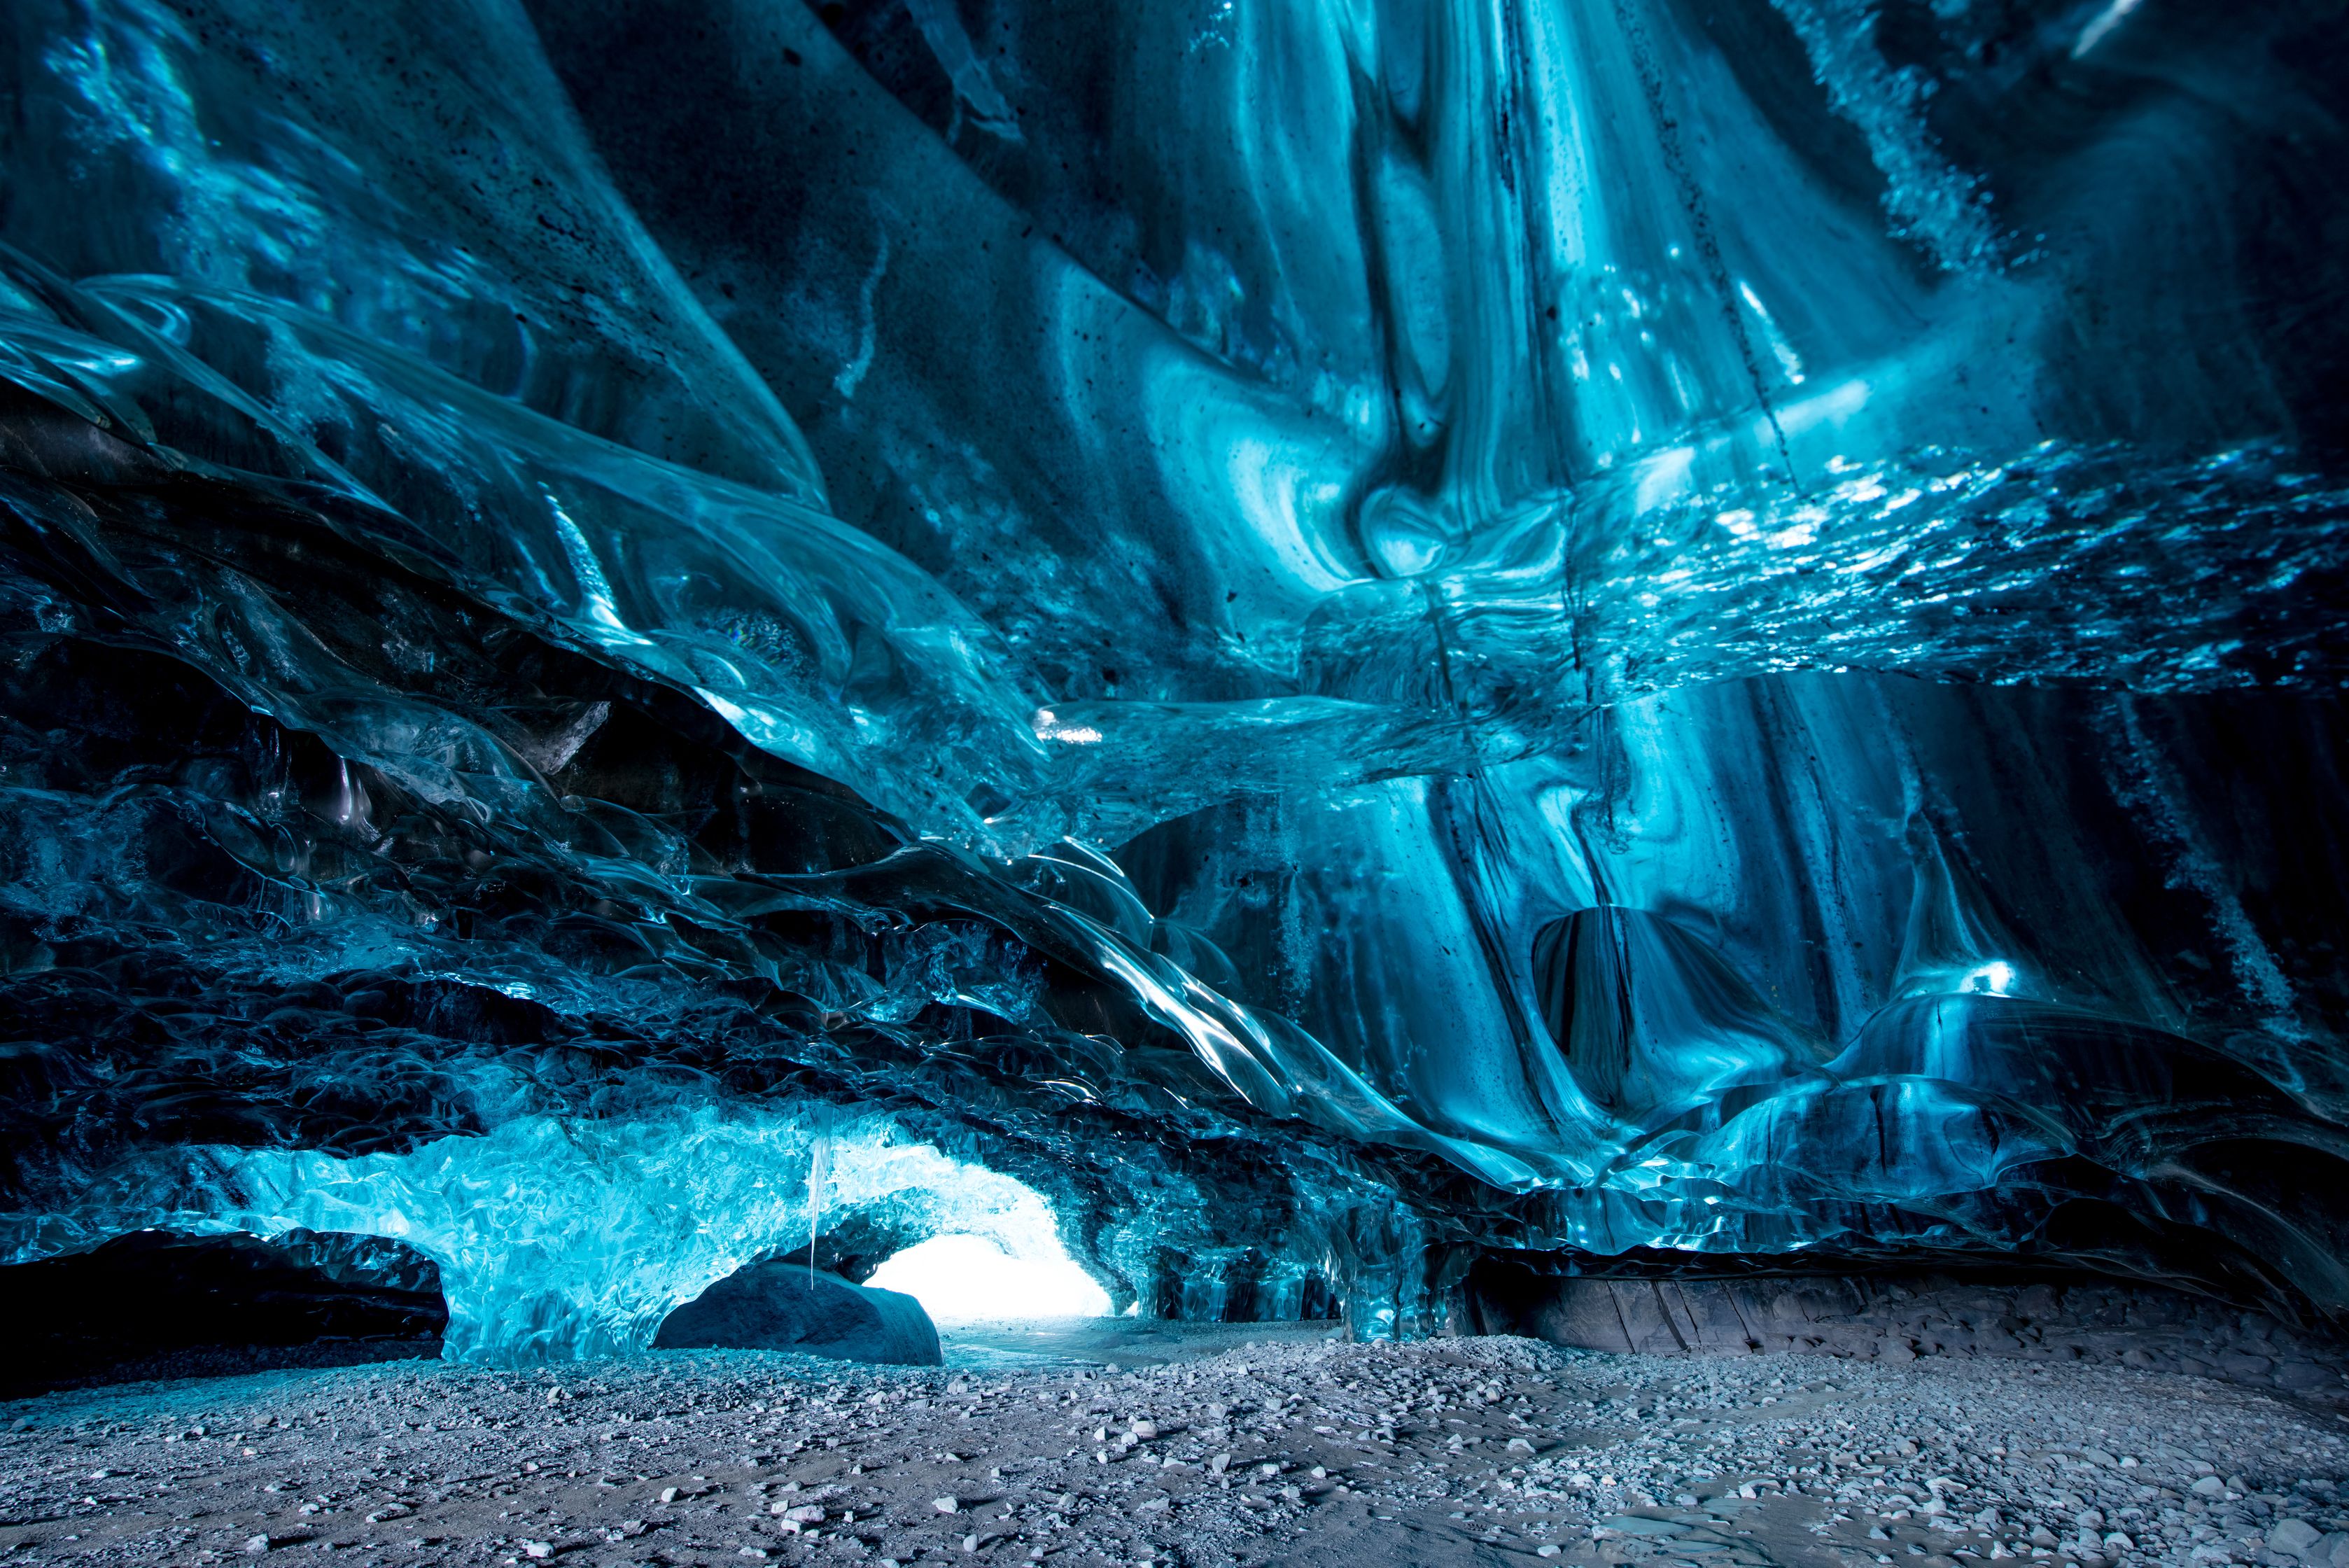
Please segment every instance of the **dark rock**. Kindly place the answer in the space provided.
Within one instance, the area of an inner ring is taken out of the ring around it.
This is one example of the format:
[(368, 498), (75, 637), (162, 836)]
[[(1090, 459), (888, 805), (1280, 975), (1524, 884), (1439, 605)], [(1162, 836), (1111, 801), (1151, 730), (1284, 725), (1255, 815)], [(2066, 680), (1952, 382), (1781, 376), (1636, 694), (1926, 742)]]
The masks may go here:
[(698, 1298), (670, 1312), (655, 1338), (656, 1348), (733, 1348), (781, 1350), (858, 1362), (927, 1366), (942, 1364), (937, 1330), (920, 1303), (911, 1295), (854, 1284), (779, 1259), (749, 1266), (709, 1286)]
[(1927, 1356), (1988, 1356), (2178, 1370), (2328, 1399), (2343, 1399), (2349, 1347), (2333, 1330), (2292, 1330), (2209, 1299), (2153, 1285), (1951, 1279), (1927, 1273), (1839, 1277), (1744, 1275), (1547, 1276), (1495, 1262), (1473, 1271), (1464, 1287), (1471, 1304), (1463, 1320), (1483, 1333), (1519, 1333), (1580, 1348), (1668, 1355), (1819, 1354), (1901, 1363)]
[(241, 1376), (273, 1367), (332, 1366), (439, 1355), (447, 1316), (435, 1263), (396, 1240), (296, 1231), (269, 1240), (238, 1234), (202, 1237), (150, 1230), (115, 1238), (90, 1251), (0, 1268), (0, 1333), (13, 1352), (0, 1374), (0, 1398), (24, 1397), (54, 1389), (162, 1377)]

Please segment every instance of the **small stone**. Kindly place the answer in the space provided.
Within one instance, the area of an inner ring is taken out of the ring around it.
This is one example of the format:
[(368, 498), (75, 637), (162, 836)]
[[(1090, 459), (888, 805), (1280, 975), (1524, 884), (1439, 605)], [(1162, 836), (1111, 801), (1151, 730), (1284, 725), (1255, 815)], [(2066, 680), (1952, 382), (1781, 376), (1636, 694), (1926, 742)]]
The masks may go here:
[(2222, 1481), (2214, 1475), (2204, 1475), (2190, 1484), (2190, 1490), (2196, 1494), (2206, 1497), (2220, 1496), (2226, 1490)]
[(1148, 1440), (1156, 1438), (1159, 1435), (1159, 1428), (1154, 1421), (1138, 1418), (1132, 1422), (1130, 1429), (1133, 1437), (1139, 1440)]
[(554, 1548), (551, 1542), (525, 1540), (517, 1543), (523, 1555), (535, 1561), (542, 1561), (553, 1557)]
[(249, 1554), (264, 1554), (271, 1549), (272, 1542), (266, 1534), (257, 1534), (245, 1540), (243, 1544), (243, 1550)]
[(2267, 1532), (2266, 1543), (2271, 1551), (2285, 1552), (2297, 1556), (2308, 1555), (2323, 1538), (2322, 1532), (2302, 1519), (2285, 1519)]
[(953, 1496), (938, 1497), (932, 1501), (934, 1509), (943, 1514), (952, 1515), (960, 1512), (960, 1504), (958, 1499)]

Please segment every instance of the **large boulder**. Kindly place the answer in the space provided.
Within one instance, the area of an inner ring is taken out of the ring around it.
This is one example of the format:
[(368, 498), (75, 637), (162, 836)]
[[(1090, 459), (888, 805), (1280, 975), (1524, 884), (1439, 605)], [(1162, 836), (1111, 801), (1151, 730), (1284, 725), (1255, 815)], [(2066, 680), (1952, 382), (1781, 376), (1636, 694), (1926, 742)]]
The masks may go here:
[(941, 1365), (940, 1342), (935, 1326), (918, 1300), (897, 1292), (864, 1287), (781, 1259), (750, 1265), (709, 1286), (699, 1297), (671, 1311), (654, 1339), (656, 1348), (747, 1348), (781, 1350), (859, 1362), (926, 1366)]

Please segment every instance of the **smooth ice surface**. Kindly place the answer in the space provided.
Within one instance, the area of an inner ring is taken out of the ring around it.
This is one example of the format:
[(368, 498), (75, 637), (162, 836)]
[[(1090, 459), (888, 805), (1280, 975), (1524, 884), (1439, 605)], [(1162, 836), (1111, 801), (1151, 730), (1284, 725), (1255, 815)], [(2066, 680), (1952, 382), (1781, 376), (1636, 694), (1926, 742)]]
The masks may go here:
[[(6, 1256), (38, 1258), (145, 1225), (402, 1234), (441, 1262), (457, 1354), (528, 1359), (637, 1346), (663, 1310), (743, 1259), (812, 1240), (825, 1267), (910, 1246), (1015, 1179), (1123, 1310), (1246, 1319), (1347, 1311), (1357, 1333), (1413, 1332), (1482, 1249), (1586, 1266), (1640, 1249), (1850, 1257), (2004, 1253), (2209, 1284), (2297, 1312), (2349, 1309), (2349, 857), (2341, 716), (2349, 392), (2339, 15), (1799, 0), (1504, 5), (584, 3), (25, 0), (0, 37), (0, 1098)], [(831, 1147), (874, 1187), (802, 1235), (826, 1108), (867, 1130)]]

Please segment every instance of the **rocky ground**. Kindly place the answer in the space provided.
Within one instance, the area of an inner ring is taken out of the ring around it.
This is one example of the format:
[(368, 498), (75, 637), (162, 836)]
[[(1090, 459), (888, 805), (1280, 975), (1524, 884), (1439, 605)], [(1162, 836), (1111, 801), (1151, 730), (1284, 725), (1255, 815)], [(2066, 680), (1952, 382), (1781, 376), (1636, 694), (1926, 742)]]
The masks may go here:
[(2339, 1417), (2290, 1397), (2160, 1371), (1951, 1359), (1897, 1366), (1799, 1356), (1686, 1359), (1570, 1352), (1512, 1337), (1354, 1346), (1295, 1330), (1274, 1339), (1159, 1334), (1115, 1366), (1068, 1354), (1083, 1334), (1018, 1345), (951, 1335), (947, 1370), (868, 1367), (757, 1353), (688, 1352), (515, 1374), (412, 1362), (88, 1389), (0, 1406), (0, 1561), (197, 1564), (294, 1554), (363, 1565), (864, 1563), (1252, 1564), (1599, 1563), (1933, 1568), (2009, 1556), (2047, 1564), (2332, 1563), (2349, 1568), (2348, 1451)]

